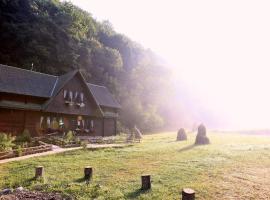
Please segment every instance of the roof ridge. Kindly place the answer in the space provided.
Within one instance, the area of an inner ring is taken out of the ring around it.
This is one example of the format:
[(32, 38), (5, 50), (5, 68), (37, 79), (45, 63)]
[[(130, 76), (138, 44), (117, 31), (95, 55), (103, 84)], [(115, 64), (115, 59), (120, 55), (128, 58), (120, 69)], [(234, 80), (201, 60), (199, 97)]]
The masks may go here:
[(12, 66), (1, 64), (0, 65), (1, 66), (2, 66), (15, 69), (18, 70), (26, 71), (31, 73), (42, 74), (40, 75), (45, 75), (57, 78), (60, 76), (57, 76), (45, 73), (34, 71), (33, 71), (26, 69), (21, 68)]
[(53, 94), (59, 79), (59, 77), (57, 77), (53, 87), (51, 91), (50, 96), (54, 95)]
[(87, 84), (99, 87), (101, 87), (108, 88), (106, 86), (102, 85), (93, 84), (88, 82), (87, 83)]

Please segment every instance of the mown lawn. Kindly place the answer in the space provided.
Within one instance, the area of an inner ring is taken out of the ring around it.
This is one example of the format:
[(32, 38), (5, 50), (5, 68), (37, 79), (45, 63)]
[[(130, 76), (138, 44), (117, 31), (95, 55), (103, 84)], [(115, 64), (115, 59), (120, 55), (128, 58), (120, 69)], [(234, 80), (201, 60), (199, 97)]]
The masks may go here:
[[(192, 187), (196, 192), (196, 199), (246, 199), (270, 199), (270, 136), (257, 136), (234, 134), (208, 133), (211, 143), (212, 144), (204, 146), (193, 146), (195, 134), (188, 134), (188, 141), (180, 142), (175, 141), (176, 133), (162, 133), (158, 134), (144, 136), (143, 142), (130, 147), (120, 148), (115, 149), (111, 148), (93, 151), (86, 150), (79, 150), (56, 155), (36, 158), (15, 162), (0, 165), (0, 188), (22, 186), (32, 189), (41, 189), (45, 191), (60, 191), (79, 199), (180, 199), (180, 192), (183, 187)], [(151, 191), (146, 192), (140, 192), (141, 183), (140, 178), (142, 174), (151, 174), (153, 182)], [(83, 172), (83, 168), (88, 165), (94, 167), (94, 174), (93, 181), (88, 185), (82, 180)], [(37, 181), (33, 180), (34, 172), (34, 168), (38, 165), (43, 165), (46, 171), (45, 179)]]

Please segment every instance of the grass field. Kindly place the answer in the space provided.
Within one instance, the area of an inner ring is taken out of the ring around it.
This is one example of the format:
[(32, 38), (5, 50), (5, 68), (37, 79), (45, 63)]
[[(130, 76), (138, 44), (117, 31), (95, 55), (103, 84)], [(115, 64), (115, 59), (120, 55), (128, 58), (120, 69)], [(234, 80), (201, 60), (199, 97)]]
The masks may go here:
[[(15, 162), (0, 165), (0, 188), (22, 186), (32, 189), (41, 189), (45, 191), (60, 191), (79, 199), (180, 199), (180, 192), (183, 187), (192, 187), (196, 192), (196, 199), (235, 199), (239, 200), (244, 199), (270, 199), (270, 136), (261, 136), (232, 134), (210, 133), (208, 135), (212, 144), (204, 146), (193, 146), (195, 134), (188, 134), (188, 141), (182, 142), (175, 142), (176, 133), (162, 133), (158, 134), (144, 136), (143, 142), (129, 147), (113, 149), (111, 148), (93, 151), (85, 150), (79, 150), (56, 155), (36, 158)], [(152, 190), (145, 192), (140, 191), (140, 178), (142, 174), (152, 174)], [(83, 168), (88, 165), (94, 167), (94, 174), (93, 181), (88, 185), (82, 180), (83, 172)], [(33, 180), (35, 165), (43, 165), (45, 168), (45, 179), (37, 181)]]

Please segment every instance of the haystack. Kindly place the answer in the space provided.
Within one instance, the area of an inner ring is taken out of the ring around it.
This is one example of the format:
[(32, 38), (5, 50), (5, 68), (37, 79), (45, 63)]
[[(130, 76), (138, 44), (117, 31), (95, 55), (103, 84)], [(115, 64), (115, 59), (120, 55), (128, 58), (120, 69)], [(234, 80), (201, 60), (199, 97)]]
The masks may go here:
[(207, 136), (206, 135), (206, 128), (202, 123), (200, 126), (199, 124), (198, 131), (195, 142), (196, 145), (200, 145), (209, 144), (210, 142)]
[(180, 128), (177, 134), (177, 141), (180, 141), (187, 140), (187, 136), (184, 128)]

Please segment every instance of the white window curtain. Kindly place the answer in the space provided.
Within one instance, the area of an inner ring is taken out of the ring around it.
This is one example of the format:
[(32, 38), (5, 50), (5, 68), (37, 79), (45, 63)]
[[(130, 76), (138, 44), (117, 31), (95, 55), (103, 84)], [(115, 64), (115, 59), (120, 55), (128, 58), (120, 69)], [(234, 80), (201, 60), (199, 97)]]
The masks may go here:
[(63, 95), (64, 95), (64, 99), (68, 98), (67, 97), (67, 90), (64, 90)]
[(78, 92), (76, 91), (74, 95), (74, 100), (76, 101), (78, 96)]
[(82, 93), (80, 93), (80, 97), (81, 103), (83, 102), (84, 98), (84, 94)]
[(94, 120), (91, 120), (91, 128), (94, 128)]
[(50, 117), (47, 117), (47, 128), (50, 128), (51, 126), (51, 122)]
[(72, 101), (73, 97), (73, 92), (71, 91), (69, 91), (69, 100)]
[(42, 125), (44, 118), (42, 115), (40, 118), (40, 128), (42, 128)]

